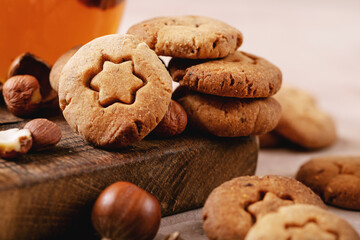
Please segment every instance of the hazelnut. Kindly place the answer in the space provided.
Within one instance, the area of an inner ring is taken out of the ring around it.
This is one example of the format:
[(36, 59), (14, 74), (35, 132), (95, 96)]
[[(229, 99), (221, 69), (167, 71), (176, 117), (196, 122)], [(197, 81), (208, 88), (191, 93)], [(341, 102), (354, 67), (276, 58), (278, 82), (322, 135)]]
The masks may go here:
[(13, 128), (15, 129), (4, 130), (6, 131), (0, 131), (0, 157), (3, 158), (15, 158), (19, 156), (28, 152), (32, 145), (32, 137), (30, 131), (25, 129), (20, 130), (17, 128)]
[(43, 149), (43, 148), (55, 145), (61, 140), (62, 134), (60, 129), (57, 124), (53, 122), (46, 119), (40, 118), (39, 119), (35, 119), (28, 122), (24, 127), (24, 129), (28, 129), (31, 133), (33, 140), (33, 147), (31, 147), (35, 150)]
[(49, 96), (51, 95), (56, 98), (56, 94), (52, 93), (52, 89), (49, 82), (50, 66), (43, 60), (37, 57), (30, 53), (23, 53), (14, 60), (10, 66), (8, 73), (8, 78), (18, 75), (30, 75), (35, 77), (39, 82), (40, 86), (40, 90), (43, 101), (50, 101)]
[(181, 105), (175, 101), (171, 100), (167, 111), (164, 117), (153, 131), (154, 134), (161, 137), (171, 137), (177, 135), (181, 133), (185, 130), (187, 123), (187, 115), (185, 111)]
[(29, 116), (35, 113), (40, 103), (42, 98), (40, 92), (40, 87), (37, 79), (32, 76), (28, 75), (21, 75), (19, 76), (15, 76), (11, 78), (6, 81), (3, 87), (3, 94), (4, 100), (10, 112), (19, 117), (24, 117)]
[(100, 233), (103, 238), (115, 240), (115, 239), (128, 240), (132, 239), (141, 240), (149, 240), (154, 238), (160, 225), (161, 215), (160, 205), (157, 199), (145, 191), (133, 184), (128, 182), (116, 182), (105, 189), (99, 196), (94, 205), (92, 212), (92, 222), (95, 229)]
[(59, 81), (62, 69), (68, 61), (78, 50), (81, 46), (77, 46), (69, 50), (59, 57), (53, 66), (50, 72), (50, 76), (49, 78), (51, 87), (57, 92), (58, 92)]

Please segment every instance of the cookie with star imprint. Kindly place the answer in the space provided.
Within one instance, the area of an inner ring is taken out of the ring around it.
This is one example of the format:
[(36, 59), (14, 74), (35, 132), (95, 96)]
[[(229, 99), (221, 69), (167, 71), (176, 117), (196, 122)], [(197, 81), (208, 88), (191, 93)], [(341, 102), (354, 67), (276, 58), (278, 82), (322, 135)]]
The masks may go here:
[(346, 240), (360, 240), (360, 236), (356, 232), (352, 226), (345, 220), (330, 212), (312, 205), (300, 204), (296, 204), (294, 205), (281, 207), (275, 212), (268, 214), (255, 223), (248, 233), (245, 239), (248, 240), (287, 240), (291, 239), (298, 240), (314, 239), (321, 240), (335, 240), (339, 239)]
[(275, 211), (280, 207), (300, 203), (314, 205), (318, 206), (322, 208), (326, 208), (322, 201), (312, 190), (296, 180), (292, 178), (277, 176), (266, 176), (262, 177), (254, 176), (242, 176), (231, 180), (224, 183), (212, 191), (205, 203), (202, 214), (203, 224), (203, 229), (210, 240), (240, 239), (244, 239), (247, 233), (254, 223), (269, 213)]
[(139, 141), (152, 131), (161, 120), (166, 112), (171, 99), (172, 87), (172, 80), (165, 67), (153, 50), (134, 36), (115, 34), (98, 38), (81, 47), (70, 59), (63, 68), (59, 83), (59, 96), (60, 106), (66, 120), (71, 127), (88, 141), (98, 146), (106, 148), (117, 148), (126, 146)]

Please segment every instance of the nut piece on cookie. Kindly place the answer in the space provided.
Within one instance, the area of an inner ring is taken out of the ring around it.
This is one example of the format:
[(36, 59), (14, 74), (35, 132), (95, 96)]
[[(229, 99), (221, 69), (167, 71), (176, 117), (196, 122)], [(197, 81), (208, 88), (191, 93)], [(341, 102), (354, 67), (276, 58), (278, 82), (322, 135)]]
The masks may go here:
[(314, 205), (325, 208), (325, 206), (319, 197), (310, 189), (301, 183), (291, 178), (276, 176), (266, 176), (262, 177), (254, 176), (245, 176), (236, 178), (224, 183), (212, 191), (205, 203), (203, 210), (202, 217), (204, 222), (203, 227), (206, 234), (211, 240), (240, 239), (244, 239), (248, 231), (255, 222), (270, 212), (276, 211), (279, 207), (288, 205), (301, 203)]
[[(274, 129), (278, 122), (281, 112), (281, 108), (278, 102), (274, 98), (254, 99), (247, 99), (227, 98), (203, 94), (190, 91), (183, 91), (181, 87), (179, 90), (174, 92), (174, 97), (178, 97), (176, 100), (181, 104), (187, 113), (189, 123), (196, 128), (220, 137), (234, 137), (254, 135), (263, 134)], [(179, 95), (180, 90), (184, 92)]]
[(209, 61), (173, 58), (169, 63), (169, 71), (175, 81), (179, 82), (180, 86), (183, 86), (195, 91), (218, 96), (242, 98), (262, 98), (272, 96), (280, 89), (282, 81), (282, 74), (279, 68), (262, 58), (245, 52), (236, 51), (236, 52), (222, 59), (211, 60)]
[(345, 240), (359, 240), (360, 237), (349, 223), (345, 220), (330, 212), (312, 205), (300, 204), (295, 204), (295, 205), (280, 207), (277, 212), (270, 213), (257, 221), (247, 234), (245, 240), (274, 240), (303, 239), (332, 240), (340, 239)]
[(331, 117), (317, 106), (315, 99), (305, 91), (290, 87), (281, 87), (283, 88), (273, 97), (282, 105), (282, 112), (280, 120), (275, 129), (275, 132), (298, 145), (308, 149), (316, 149), (326, 147), (332, 145), (337, 139), (335, 124)]
[(138, 37), (143, 41), (147, 43), (149, 47), (155, 51), (158, 55), (162, 55), (183, 58), (197, 59), (216, 58), (224, 57), (232, 53), (242, 44), (243, 38), (241, 32), (225, 23), (211, 18), (198, 16), (179, 16), (177, 17), (162, 17), (150, 19), (137, 24), (131, 27), (127, 32)]
[(300, 181), (312, 189), (316, 193), (322, 197), (325, 202), (331, 205), (348, 209), (356, 210), (360, 210), (360, 157), (334, 156), (336, 157), (322, 157), (314, 158), (302, 165), (297, 174), (296, 179)]
[(66, 120), (71, 127), (88, 141), (94, 145), (106, 148), (118, 148), (126, 146), (141, 140), (154, 129), (164, 116), (170, 103), (172, 90), (172, 80), (167, 70), (156, 54), (144, 43), (139, 41), (135, 36), (115, 34), (97, 38), (83, 46), (71, 57), (62, 70), (59, 83), (59, 96), (60, 106)]
[(32, 145), (32, 137), (30, 131), (26, 129), (21, 130), (17, 128), (13, 128), (15, 129), (4, 130), (6, 131), (0, 131), (0, 157), (3, 158), (15, 158), (19, 156), (27, 153), (30, 149)]

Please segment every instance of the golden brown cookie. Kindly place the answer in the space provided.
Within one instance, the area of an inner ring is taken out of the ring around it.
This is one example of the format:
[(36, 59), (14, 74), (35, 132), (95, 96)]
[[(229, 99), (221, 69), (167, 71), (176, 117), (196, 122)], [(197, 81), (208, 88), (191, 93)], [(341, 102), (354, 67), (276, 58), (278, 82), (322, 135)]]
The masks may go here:
[(175, 57), (196, 59), (217, 58), (224, 57), (234, 52), (242, 43), (243, 38), (241, 32), (225, 23), (211, 18), (198, 16), (180, 16), (176, 17), (162, 17), (150, 19), (137, 24), (131, 27), (127, 33), (132, 34), (141, 38), (145, 42), (159, 55), (162, 55)]
[(248, 231), (256, 221), (260, 219), (267, 214), (276, 210), (281, 206), (290, 205), (300, 203), (316, 205), (325, 209), (325, 206), (319, 197), (309, 188), (294, 179), (280, 176), (266, 176), (262, 177), (254, 176), (244, 176), (236, 178), (224, 183), (212, 191), (205, 203), (202, 214), (203, 222), (203, 228), (207, 236), (212, 240), (244, 239)]
[(322, 157), (314, 158), (302, 165), (297, 174), (296, 178), (309, 187), (316, 193), (321, 196), (326, 203), (336, 206), (349, 209), (360, 210), (360, 157), (345, 157)]
[(282, 81), (282, 74), (279, 68), (262, 58), (244, 52), (236, 51), (236, 52), (222, 59), (211, 60), (209, 61), (172, 58), (169, 64), (169, 71), (175, 81), (179, 82), (180, 86), (184, 86), (198, 92), (221, 96), (243, 98), (259, 98), (272, 96), (280, 89)]
[(98, 146), (109, 148), (116, 148), (126, 146), (142, 139), (158, 124), (165, 114), (171, 99), (172, 85), (171, 77), (158, 57), (146, 44), (139, 41), (132, 35), (118, 35), (114, 34), (98, 38), (81, 47), (77, 52), (67, 63), (64, 67), (59, 81), (59, 94), (60, 106), (63, 111), (63, 115), (71, 127), (88, 141)]
[(292, 87), (282, 87), (280, 91), (274, 96), (276, 100), (278, 100), (282, 107), (282, 115), (275, 131), (287, 139), (301, 146), (309, 149), (313, 149), (325, 147), (332, 145), (337, 140), (336, 132), (336, 128), (332, 118), (318, 107), (314, 98), (306, 92)]
[(281, 114), (281, 108), (274, 98), (256, 99), (247, 99), (227, 98), (203, 94), (185, 90), (183, 94), (176, 94), (177, 90), (174, 94), (174, 96), (178, 97), (177, 100), (183, 107), (187, 113), (189, 123), (193, 126), (203, 131), (222, 137), (234, 137), (254, 135), (263, 134), (270, 131), (276, 126)]
[(248, 233), (245, 239), (248, 240), (311, 240), (315, 239), (318, 240), (360, 240), (359, 236), (350, 224), (345, 220), (330, 212), (312, 205), (300, 204), (296, 204), (294, 205), (281, 207), (275, 212), (268, 214), (255, 223)]

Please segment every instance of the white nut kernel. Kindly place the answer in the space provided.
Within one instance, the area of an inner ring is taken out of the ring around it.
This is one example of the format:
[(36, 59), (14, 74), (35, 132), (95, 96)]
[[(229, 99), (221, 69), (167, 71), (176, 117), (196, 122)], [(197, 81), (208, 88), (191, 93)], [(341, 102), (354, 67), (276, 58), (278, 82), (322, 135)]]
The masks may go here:
[(30, 131), (26, 129), (21, 130), (17, 128), (13, 128), (13, 129), (6, 130), (4, 131), (0, 131), (0, 157), (5, 158), (15, 158), (23, 154), (27, 153), (30, 149), (32, 145), (32, 137)]

